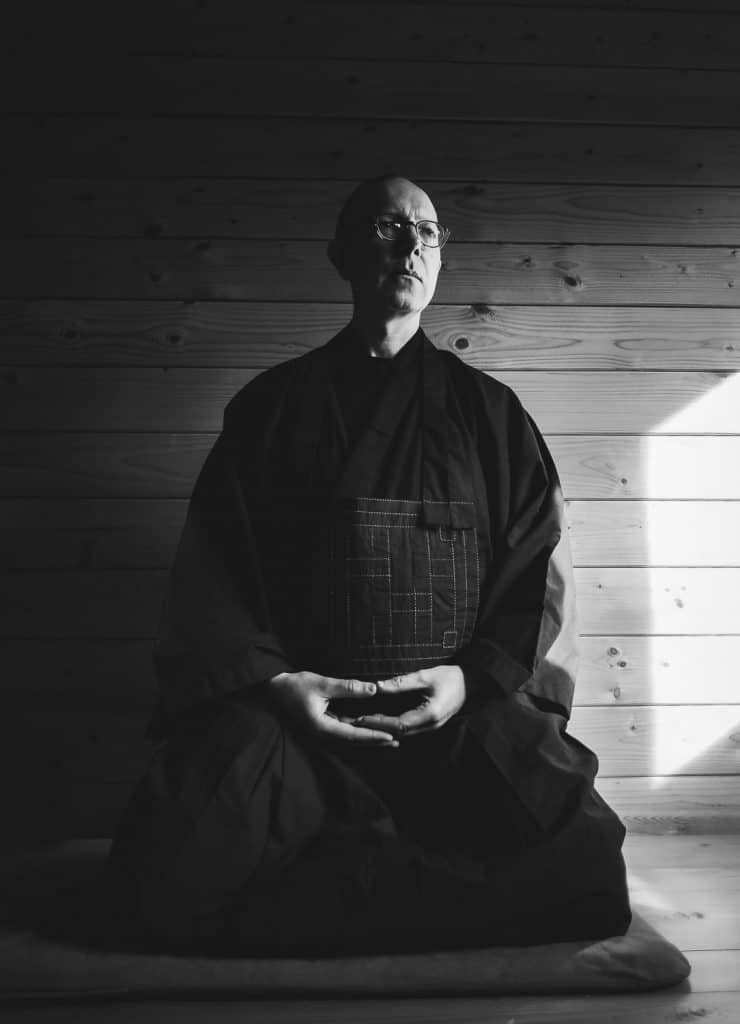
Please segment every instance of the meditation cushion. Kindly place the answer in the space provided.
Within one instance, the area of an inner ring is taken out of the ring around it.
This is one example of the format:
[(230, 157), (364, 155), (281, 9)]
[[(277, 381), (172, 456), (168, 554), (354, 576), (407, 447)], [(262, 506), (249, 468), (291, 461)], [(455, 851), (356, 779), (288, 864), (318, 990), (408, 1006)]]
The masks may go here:
[(567, 942), (525, 947), (492, 947), (413, 954), (278, 958), (175, 955), (104, 948), (91, 940), (85, 906), (106, 857), (109, 843), (101, 839), (50, 844), (45, 848), (7, 850), (1, 860), (4, 896), (0, 922), (0, 1000), (71, 999), (199, 994), (272, 996), (315, 995), (490, 995), (508, 993), (642, 992), (678, 983), (688, 976), (690, 968), (684, 956), (636, 913), (627, 934), (596, 941)]

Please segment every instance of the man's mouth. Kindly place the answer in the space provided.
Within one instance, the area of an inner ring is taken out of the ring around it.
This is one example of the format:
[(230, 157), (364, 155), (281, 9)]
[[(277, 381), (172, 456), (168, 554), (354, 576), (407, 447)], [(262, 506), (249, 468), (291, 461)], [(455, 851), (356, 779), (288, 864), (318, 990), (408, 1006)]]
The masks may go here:
[(406, 270), (402, 269), (394, 272), (394, 276), (406, 277), (415, 279), (421, 281), (420, 275), (411, 270)]

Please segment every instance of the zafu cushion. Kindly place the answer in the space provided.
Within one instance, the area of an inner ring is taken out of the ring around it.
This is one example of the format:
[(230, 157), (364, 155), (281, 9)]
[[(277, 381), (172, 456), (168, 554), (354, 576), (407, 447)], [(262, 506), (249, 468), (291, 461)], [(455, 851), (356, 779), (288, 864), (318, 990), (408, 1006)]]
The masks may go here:
[(106, 856), (107, 840), (57, 843), (42, 851), (16, 850), (3, 856), (5, 898), (0, 923), (0, 999), (133, 997), (151, 995), (225, 994), (290, 996), (299, 994), (330, 995), (490, 995), (512, 993), (637, 992), (678, 984), (691, 970), (683, 955), (636, 913), (627, 934), (596, 941), (567, 942), (525, 947), (491, 947), (417, 954), (273, 958), (170, 955), (97, 948), (86, 935), (80, 893), (89, 890)]

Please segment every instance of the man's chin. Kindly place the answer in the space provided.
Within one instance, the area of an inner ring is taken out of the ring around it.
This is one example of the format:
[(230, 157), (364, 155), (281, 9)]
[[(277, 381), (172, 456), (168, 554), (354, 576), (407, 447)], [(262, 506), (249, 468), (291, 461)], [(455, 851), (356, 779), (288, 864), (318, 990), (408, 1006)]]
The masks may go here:
[(386, 290), (372, 297), (368, 297), (363, 300), (356, 300), (356, 306), (370, 312), (374, 315), (385, 315), (390, 318), (394, 318), (400, 315), (413, 315), (421, 313), (428, 303), (420, 300), (419, 294), (413, 295), (411, 289), (400, 289), (389, 292)]
[(419, 301), (419, 296), (410, 289), (400, 289), (393, 292), (387, 299), (387, 306), (390, 312), (412, 314), (421, 312), (427, 303)]

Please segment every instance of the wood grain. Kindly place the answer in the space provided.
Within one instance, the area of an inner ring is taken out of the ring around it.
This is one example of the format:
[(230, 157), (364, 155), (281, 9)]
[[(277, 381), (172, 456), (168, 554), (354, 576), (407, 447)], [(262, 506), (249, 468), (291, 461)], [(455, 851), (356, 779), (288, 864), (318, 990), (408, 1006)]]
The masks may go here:
[(735, 479), (736, 437), (697, 436), (607, 437), (550, 436), (547, 440), (558, 468), (566, 498), (576, 499), (636, 499), (640, 498), (671, 499), (740, 498), (740, 474)]
[(632, 778), (597, 778), (597, 789), (627, 824), (629, 831), (644, 835), (679, 834), (703, 835), (708, 834), (737, 834), (740, 829), (740, 778), (736, 775), (721, 776), (705, 775)]
[[(740, 588), (740, 568), (576, 568), (577, 612), (581, 633), (601, 636), (610, 633), (649, 635), (740, 634), (740, 608), (735, 596)], [(57, 638), (94, 636), (146, 638), (153, 635), (158, 620), (166, 576), (165, 570), (59, 570), (7, 571), (0, 574), (0, 597), (6, 610), (0, 622), (0, 637), (15, 636)]]
[(24, 638), (8, 637), (3, 644), (3, 659), (4, 669), (0, 695), (3, 710), (33, 711), (43, 708), (49, 711), (134, 711), (151, 713), (156, 705), (158, 690), (152, 659), (152, 642), (148, 639), (106, 639), (93, 636), (68, 639), (50, 639), (36, 638), (31, 642)]
[[(10, 183), (0, 198), (1, 236), (60, 236), (168, 238), (172, 237), (324, 240), (332, 233), (336, 216), (351, 187), (345, 180), (310, 181), (187, 179), (170, 180), (59, 178), (32, 176)], [(740, 231), (740, 190), (730, 188), (511, 183), (474, 183), (464, 180), (436, 183), (427, 187), (440, 219), (452, 229), (452, 243), (479, 242), (618, 244), (735, 245)]]
[(625, 502), (569, 502), (567, 509), (574, 563), (583, 566), (611, 565), (620, 566), (660, 565), (708, 566), (740, 565), (740, 502), (715, 502), (701, 501)]
[(582, 633), (601, 634), (611, 631), (628, 634), (740, 634), (740, 607), (735, 597), (740, 583), (740, 570), (735, 568), (581, 568), (575, 570), (578, 605), (578, 619)]
[[(631, 834), (643, 836), (694, 836), (735, 835), (740, 828), (740, 783), (737, 776), (675, 776), (665, 780), (647, 778), (599, 779), (598, 790), (625, 822)], [(43, 836), (53, 838), (110, 836), (133, 789), (133, 782), (106, 783), (88, 778), (77, 780), (74, 785), (52, 776), (40, 783), (17, 780), (10, 786), (4, 784), (2, 792), (8, 827), (13, 827), (17, 836)], [(656, 782), (664, 783), (657, 790)]]
[(142, 177), (141, 153), (147, 153), (146, 168), (148, 176), (291, 179), (346, 179), (350, 187), (370, 174), (395, 173), (402, 166), (406, 175), (426, 185), (447, 179), (532, 183), (565, 182), (735, 187), (740, 169), (738, 130), (624, 125), (521, 123), (514, 125), (479, 122), (427, 122), (379, 119), (230, 118), (225, 124), (218, 119), (81, 115), (70, 117), (47, 114), (42, 117), (9, 116), (1, 118), (5, 149), (0, 168), (15, 176), (38, 175), (41, 168), (58, 168), (59, 153), (64, 153), (64, 174), (77, 176)]
[[(0, 495), (6, 497), (107, 497), (188, 498), (203, 460), (215, 441), (215, 434), (191, 433), (78, 433), (51, 431), (0, 435)], [(546, 439), (554, 457), (567, 500), (598, 499), (740, 499), (740, 438), (729, 436), (662, 436), (644, 437), (624, 435), (580, 436), (549, 435)]]
[(11, 786), (6, 781), (0, 790), (7, 815), (6, 828), (21, 840), (37, 839), (50, 840), (77, 837), (92, 838), (112, 836), (134, 788), (134, 781), (107, 783), (89, 778), (78, 779), (72, 786), (68, 780), (58, 781), (52, 772), (47, 779), (36, 783), (16, 779)]
[[(186, 514), (185, 499), (0, 499), (0, 563), (6, 568), (169, 568)], [(704, 500), (651, 502), (569, 501), (566, 511), (574, 563), (579, 566), (740, 566), (740, 502), (717, 502)]]
[[(631, 67), (623, 68), (514, 64), (448, 63), (441, 68), (437, 61), (415, 62), (411, 76), (405, 60), (316, 59), (255, 57), (247, 61), (236, 58), (60, 55), (44, 55), (45, 78), (39, 75), (37, 67), (25, 57), (7, 57), (0, 69), (0, 113), (70, 113), (172, 115), (249, 115), (314, 116), (318, 109), (323, 117), (386, 117), (391, 110), (397, 118), (521, 121), (627, 123), (735, 128), (740, 124), (737, 99), (740, 92), (740, 76), (737, 71)], [(54, 81), (53, 101), (49, 93), (49, 81)]]
[[(19, 239), (0, 241), (0, 256), (8, 267), (0, 286), (0, 298), (93, 298), (292, 301), (348, 301), (348, 289), (328, 261), (323, 243), (312, 241), (278, 242), (274, 241), (138, 239)], [(740, 304), (735, 288), (740, 272), (740, 249), (720, 247), (540, 245), (459, 243), (446, 249), (435, 297), (442, 303), (517, 303), (603, 305), (694, 305), (736, 307)]]
[[(580, 637), (581, 660), (574, 701), (575, 707), (623, 707), (665, 705), (680, 706), (740, 703), (740, 691), (730, 667), (740, 659), (740, 636), (661, 636), (641, 637), (612, 634), (605, 636)], [(5, 638), (3, 645), (5, 671), (1, 689), (3, 709), (10, 710), (97, 710), (151, 711), (156, 703), (157, 685), (152, 662), (151, 640), (122, 638), (110, 640), (85, 636), (59, 639), (36, 638), (31, 642), (22, 638)]]
[[(115, 367), (73, 368), (13, 367), (0, 378), (0, 397), (6, 409), (6, 428), (12, 430), (105, 431), (114, 425), (117, 430), (158, 432), (213, 431), (221, 430), (224, 406), (259, 372), (252, 369), (164, 367), (159, 368)], [(695, 371), (611, 371), (499, 371), (489, 374), (513, 390), (545, 434), (740, 434), (740, 374)]]
[[(576, 707), (717, 704), (738, 704), (740, 696), (729, 666), (736, 663), (740, 646), (739, 637), (687, 636), (632, 637), (615, 635), (580, 638), (581, 660), (575, 697)], [(6, 671), (2, 687), (3, 706), (8, 709), (33, 709), (40, 705), (49, 710), (153, 710), (157, 689), (152, 663), (152, 647), (150, 639), (99, 639), (92, 636), (61, 639), (5, 639), (4, 648)]]
[(0, 499), (0, 563), (6, 568), (65, 568), (96, 569), (119, 568), (167, 568), (171, 565), (185, 517), (187, 501), (183, 499), (43, 499)]
[(23, 33), (22, 52), (48, 51), (63, 38), (66, 52), (86, 53), (92, 34), (108, 53), (165, 55), (323, 57), (376, 58), (381, 39), (383, 57), (415, 63), (424, 60), (535, 64), (711, 68), (734, 67), (740, 29), (732, 14), (688, 11), (677, 17), (675, 11), (590, 9), (575, 5), (548, 7), (466, 4), (460, 21), (451, 18), (448, 4), (429, 4), (421, 19), (413, 6), (367, 3), (331, 3), (255, 8), (246, 33), (244, 11), (235, 4), (211, 4), (196, 11), (185, 9), (180, 17), (162, 22), (147, 6), (139, 4), (136, 19), (106, 7), (105, 23), (94, 31), (65, 31), (66, 20), (38, 19)]
[(720, 948), (740, 950), (740, 882), (736, 868), (707, 870), (702, 864), (691, 868), (674, 869), (657, 864), (651, 867), (644, 867), (629, 874), (630, 894), (634, 906), (642, 911), (653, 926), (680, 948), (690, 953), (693, 949)]
[[(71, 365), (249, 367), (263, 369), (324, 344), (350, 320), (352, 307), (348, 303), (182, 302), (163, 300), (63, 300), (0, 301), (0, 363), (7, 365)], [(740, 371), (740, 308), (497, 306), (484, 304), (456, 305), (432, 304), (423, 314), (423, 327), (433, 343), (481, 369), (584, 369)]]
[[(739, 1006), (740, 1004), (740, 970), (738, 966), (738, 956), (736, 950), (723, 950), (706, 949), (690, 951), (691, 973), (691, 986), (692, 992), (733, 992)], [(644, 1018), (649, 1021), (649, 1017)]]
[(0, 597), (7, 610), (0, 623), (0, 637), (46, 638), (98, 637), (107, 639), (126, 638), (148, 639), (155, 634), (163, 598), (166, 573), (162, 570), (74, 571), (59, 570), (55, 571), (24, 571), (0, 573)]
[[(639, 995), (508, 996), (435, 998), (421, 997), (382, 1001), (382, 1019), (390, 1024), (445, 1024), (453, 1018), (469, 1024), (490, 1024), (491, 1020), (523, 1024), (569, 1024), (586, 1019), (590, 1024), (636, 1024), (658, 1024), (709, 1017), (717, 1024), (735, 1024), (740, 1003), (738, 992), (690, 992), (688, 982), (675, 989)], [(250, 1000), (249, 1006), (257, 1005), (261, 1024), (311, 1024), (319, 1019), (324, 1024), (343, 1024), (349, 1016), (357, 1024), (377, 1024), (379, 1017), (378, 1001), (369, 999), (347, 1000), (334, 998), (330, 1000), (311, 999), (291, 1000), (266, 999)], [(161, 999), (157, 1003), (138, 1001), (131, 997), (127, 1002), (116, 1005), (109, 1013), (118, 1024), (159, 1024), (164, 1012), (183, 1024), (200, 1024), (203, 1008), (194, 1000)], [(80, 1004), (73, 1007), (58, 1005), (51, 1011), (28, 1007), (15, 1011), (14, 1024), (36, 1024), (43, 1019), (38, 1013), (54, 1012), (54, 1024), (98, 1024), (101, 1009)], [(216, 1024), (233, 1024), (244, 1020), (244, 1001), (209, 1002), (209, 1019)]]
[[(740, 835), (668, 835), (657, 837), (629, 832), (623, 844), (623, 851), (629, 872), (634, 872), (658, 866), (674, 870), (678, 868), (707, 868), (710, 872), (713, 868), (734, 869), (740, 860)], [(740, 972), (740, 961), (736, 967)]]
[(581, 657), (575, 700), (578, 705), (649, 705), (740, 704), (740, 691), (732, 668), (740, 658), (740, 636), (661, 636), (639, 637), (614, 634), (606, 637), (588, 636), (580, 639)]
[(48, 433), (0, 435), (0, 494), (7, 496), (42, 497), (189, 497), (202, 464), (215, 439), (214, 434), (159, 434), (112, 432), (101, 434), (78, 434), (53, 431)]
[(65, 781), (70, 784), (94, 780), (99, 783), (133, 783), (145, 770), (152, 748), (145, 735), (149, 715), (132, 712), (102, 711), (78, 712), (37, 712), (9, 712), (0, 724), (0, 762), (5, 779), (12, 773), (16, 779), (31, 783), (42, 783), (52, 777), (58, 782)]
[[(183, 24), (195, 26), (221, 24), (242, 28), (253, 23), (254, 15), (237, 0), (212, 0), (206, 9), (198, 0), (183, 0), (178, 5), (179, 18)], [(428, 7), (432, 12), (437, 5), (443, 12), (452, 6), (472, 15), (479, 7), (486, 11), (493, 7), (498, 12), (510, 6), (526, 10), (530, 20), (548, 10), (561, 11), (571, 9), (586, 12), (593, 8), (592, 0), (519, 0), (513, 5), (510, 0), (437, 0)], [(710, 14), (731, 12), (736, 9), (733, 0), (712, 0), (709, 5), (703, 7), (700, 0), (611, 0), (608, 8), (623, 15), (637, 11), (655, 12), (660, 11)], [(135, 15), (139, 23), (148, 30), (153, 26), (166, 27), (170, 22), (168, 8), (141, 0), (110, 0), (103, 12), (102, 25), (124, 25)], [(64, 12), (54, 10), (49, 12), (48, 25), (61, 29), (74, 17), (73, 26), (89, 20), (91, 14), (101, 12), (93, 0), (77, 0)], [(9, 25), (28, 27), (37, 24), (38, 13), (46, 10), (41, 0), (27, 0), (26, 4), (13, 10)], [(303, 5), (296, 0), (284, 0), (272, 17), (284, 16), (284, 26), (289, 27)], [(380, 19), (383, 12), (398, 6), (391, 0), (371, 0)], [(321, 0), (320, 11), (341, 6), (340, 0)], [(597, 9), (601, 14), (606, 9), (602, 6)]]
[[(91, 779), (104, 783), (134, 781), (143, 769), (151, 749), (145, 734), (150, 715), (129, 711), (35, 711), (7, 711), (0, 726), (0, 762), (5, 778), (12, 772), (17, 780), (41, 782), (53, 775), (58, 782)], [(740, 715), (736, 705), (723, 712), (736, 729), (713, 732), (722, 706), (708, 708), (580, 708), (575, 711), (568, 731), (599, 755), (599, 779), (654, 776), (662, 758), (654, 752), (654, 740), (670, 736), (674, 743), (688, 752), (684, 761), (674, 760), (673, 774), (664, 778), (679, 776), (702, 777), (728, 775), (737, 781), (740, 764)], [(660, 806), (663, 787), (669, 783), (655, 781), (652, 786), (655, 805)], [(711, 725), (712, 742), (701, 748), (698, 743), (707, 722)]]
[[(569, 731), (598, 754), (601, 776), (696, 775), (737, 774), (740, 770), (740, 708), (736, 705), (694, 706), (687, 707), (619, 708), (578, 707), (574, 709)], [(655, 800), (661, 800), (656, 786)]]

